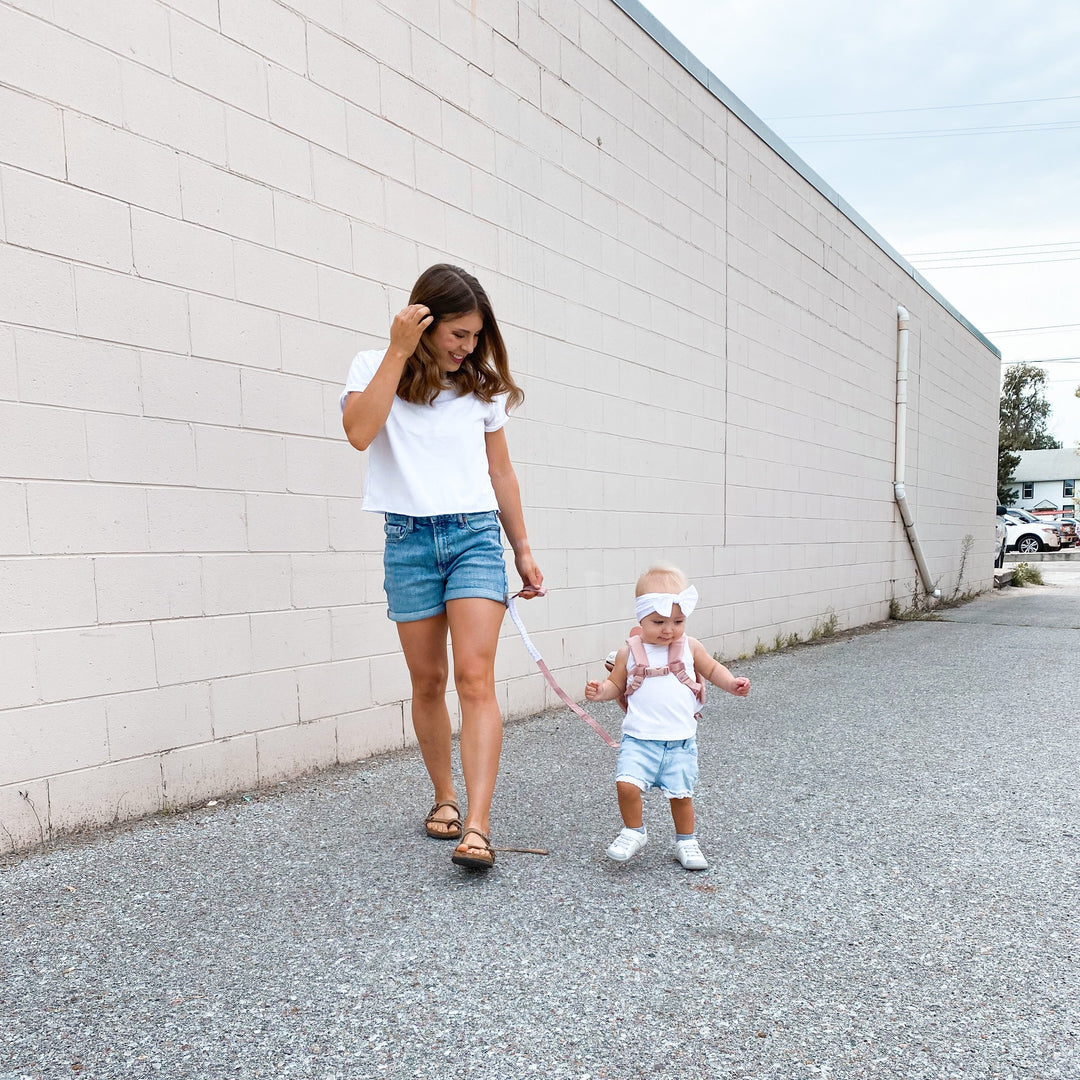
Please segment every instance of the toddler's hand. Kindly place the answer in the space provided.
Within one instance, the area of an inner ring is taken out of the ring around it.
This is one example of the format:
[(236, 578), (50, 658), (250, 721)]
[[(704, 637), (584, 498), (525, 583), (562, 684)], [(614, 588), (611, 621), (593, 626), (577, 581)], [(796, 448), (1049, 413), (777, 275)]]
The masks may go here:
[(748, 696), (750, 689), (750, 679), (743, 677), (737, 677), (729, 692), (736, 696)]
[(600, 694), (601, 683), (596, 681), (590, 681), (586, 683), (585, 694), (586, 700), (591, 701), (599, 700)]

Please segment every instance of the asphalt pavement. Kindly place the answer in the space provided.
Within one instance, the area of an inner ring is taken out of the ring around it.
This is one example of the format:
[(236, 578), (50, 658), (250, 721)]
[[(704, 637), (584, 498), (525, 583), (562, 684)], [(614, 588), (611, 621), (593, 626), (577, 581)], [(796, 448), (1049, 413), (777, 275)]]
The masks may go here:
[[(166, 818), (156, 818), (0, 861), (0, 1080), (279, 1077), (358, 1080), (722, 1078), (849, 1079), (1080, 1078), (1080, 797), (1078, 793), (1080, 566), (1041, 563), (1047, 585), (988, 594), (933, 621), (900, 622), (731, 665), (754, 682), (749, 699), (712, 694), (700, 730), (699, 837), (712, 868), (689, 874), (673, 860), (668, 808), (654, 792), (646, 801), (650, 845), (627, 865), (610, 863), (603, 851), (618, 829), (611, 751), (566, 709), (508, 725), (493, 828), (498, 846), (547, 848), (549, 855), (503, 853), (489, 875), (452, 867), (449, 843), (426, 839), (420, 823), (431, 801), (418, 752), (405, 751)], [(611, 703), (594, 711), (609, 730), (618, 729), (618, 709)]]

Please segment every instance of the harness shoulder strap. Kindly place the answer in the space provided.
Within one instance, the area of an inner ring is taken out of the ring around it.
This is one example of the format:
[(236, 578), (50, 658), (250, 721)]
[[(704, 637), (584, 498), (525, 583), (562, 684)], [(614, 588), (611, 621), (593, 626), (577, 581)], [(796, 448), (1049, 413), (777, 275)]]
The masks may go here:
[(626, 642), (634, 661), (634, 671), (628, 674), (624, 694), (619, 696), (618, 700), (621, 708), (626, 711), (628, 697), (640, 687), (646, 676), (647, 666), (647, 659), (641, 638), (640, 627), (636, 626), (631, 629)]
[(668, 668), (677, 678), (693, 692), (699, 703), (703, 705), (705, 700), (705, 680), (696, 681), (690, 677), (683, 659), (684, 647), (688, 644), (692, 645), (693, 639), (686, 638), (670, 643), (668, 653)]
[(636, 626), (631, 629), (626, 641), (634, 660), (634, 678), (639, 686), (645, 676), (645, 672), (648, 668), (648, 659), (644, 647), (640, 627)]

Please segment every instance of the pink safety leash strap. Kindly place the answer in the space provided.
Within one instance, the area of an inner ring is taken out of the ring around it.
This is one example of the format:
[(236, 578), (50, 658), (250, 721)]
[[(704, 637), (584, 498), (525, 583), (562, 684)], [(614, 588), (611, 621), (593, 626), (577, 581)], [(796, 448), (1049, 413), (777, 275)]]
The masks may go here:
[[(554, 678), (539, 652), (532, 642), (516, 609), (515, 598), (524, 594), (525, 590), (507, 597), (507, 606), (510, 616), (516, 627), (527, 650), (551, 687), (557, 695), (572, 711), (593, 728), (609, 747), (618, 749), (619, 743), (608, 734), (605, 729), (565, 692)], [(534, 595), (541, 596), (546, 595), (546, 590), (531, 590)]]

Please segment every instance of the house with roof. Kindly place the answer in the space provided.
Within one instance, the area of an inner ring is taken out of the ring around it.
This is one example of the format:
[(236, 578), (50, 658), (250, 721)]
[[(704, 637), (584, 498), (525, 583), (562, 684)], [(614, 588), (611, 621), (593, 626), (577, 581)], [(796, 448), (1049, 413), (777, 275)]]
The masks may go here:
[(1013, 473), (1010, 505), (1028, 510), (1035, 514), (1056, 512), (1074, 514), (1076, 509), (1076, 491), (1080, 483), (1080, 452), (1075, 448), (1018, 451), (1020, 461)]

